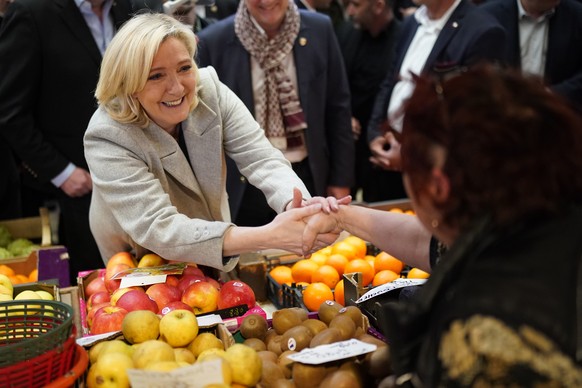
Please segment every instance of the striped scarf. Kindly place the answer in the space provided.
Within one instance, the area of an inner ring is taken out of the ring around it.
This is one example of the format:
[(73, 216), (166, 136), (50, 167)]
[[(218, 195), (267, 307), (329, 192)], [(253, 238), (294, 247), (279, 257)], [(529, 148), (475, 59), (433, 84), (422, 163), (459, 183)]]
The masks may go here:
[(298, 147), (304, 144), (304, 131), (307, 127), (304, 116), (297, 93), (293, 84), (281, 65), (284, 58), (292, 51), (294, 42), (298, 34), (300, 25), (300, 16), (296, 5), (291, 0), (280, 30), (273, 39), (268, 39), (266, 35), (258, 30), (249, 13), (245, 0), (241, 0), (235, 18), (235, 33), (249, 54), (256, 59), (265, 74), (266, 82), (262, 92), (257, 96), (255, 117), (257, 121), (265, 130), (267, 136), (275, 147), (284, 150)]

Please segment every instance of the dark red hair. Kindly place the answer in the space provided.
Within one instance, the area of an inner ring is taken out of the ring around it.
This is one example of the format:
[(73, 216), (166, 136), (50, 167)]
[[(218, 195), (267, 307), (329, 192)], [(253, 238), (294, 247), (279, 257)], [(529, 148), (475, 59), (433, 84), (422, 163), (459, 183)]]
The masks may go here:
[(434, 164), (431, 150), (435, 145), (445, 148), (447, 156), (443, 171), (450, 178), (451, 190), (450, 198), (444, 203), (440, 204), (444, 222), (456, 228), (462, 228), (477, 217), (489, 213), (498, 224), (508, 223), (527, 216), (557, 211), (562, 205), (575, 202), (580, 204), (582, 197), (582, 120), (564, 100), (547, 89), (539, 79), (526, 78), (513, 71), (496, 69), (492, 67), (481, 67), (462, 73), (442, 82), (431, 76), (418, 78), (414, 93), (406, 105), (401, 150), (403, 171), (409, 178), (413, 193), (423, 192), (424, 183)]

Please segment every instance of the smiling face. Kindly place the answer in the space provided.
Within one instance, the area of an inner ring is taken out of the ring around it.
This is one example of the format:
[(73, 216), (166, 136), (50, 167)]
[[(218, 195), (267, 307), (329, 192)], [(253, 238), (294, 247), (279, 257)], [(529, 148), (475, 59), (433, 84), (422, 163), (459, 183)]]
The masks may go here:
[(265, 31), (271, 39), (278, 31), (285, 17), (289, 4), (289, 0), (245, 0), (249, 13)]
[(179, 39), (170, 37), (161, 44), (154, 58), (145, 87), (135, 95), (150, 119), (167, 132), (174, 135), (176, 126), (187, 118), (190, 111), (190, 107), (195, 96), (196, 78), (194, 63), (186, 47)]

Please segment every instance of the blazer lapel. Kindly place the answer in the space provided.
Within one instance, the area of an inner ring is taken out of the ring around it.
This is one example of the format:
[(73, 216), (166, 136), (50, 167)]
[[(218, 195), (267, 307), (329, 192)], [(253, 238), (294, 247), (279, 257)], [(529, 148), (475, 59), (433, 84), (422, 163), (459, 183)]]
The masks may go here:
[[(214, 219), (217, 220), (222, 220), (221, 205), (221, 198), (226, 177), (222, 136), (222, 129), (217, 119), (217, 114), (208, 107), (204, 102), (200, 101), (198, 106), (187, 120), (183, 128), (185, 140), (198, 188), (207, 195), (202, 196), (208, 201), (207, 205)], [(220, 171), (220, 176), (216, 176), (218, 171)]]
[(294, 43), (293, 52), (293, 56), (295, 64), (297, 77), (297, 82), (299, 91), (298, 95), (301, 103), (301, 106), (307, 118), (307, 109), (309, 108), (305, 102), (309, 100), (308, 95), (310, 90), (309, 83), (311, 78), (310, 73), (314, 67), (310, 63), (310, 59), (313, 56), (305, 53), (318, 49), (317, 47), (313, 47), (319, 40), (312, 36), (313, 31), (304, 24), (303, 18), (301, 18), (300, 25), (300, 30)]
[(79, 9), (73, 0), (54, 0), (57, 7), (61, 9), (60, 17), (62, 18), (64, 22), (71, 30), (71, 35), (77, 37), (85, 47), (94, 61), (99, 65), (100, 65), (102, 59), (101, 54), (89, 29)]

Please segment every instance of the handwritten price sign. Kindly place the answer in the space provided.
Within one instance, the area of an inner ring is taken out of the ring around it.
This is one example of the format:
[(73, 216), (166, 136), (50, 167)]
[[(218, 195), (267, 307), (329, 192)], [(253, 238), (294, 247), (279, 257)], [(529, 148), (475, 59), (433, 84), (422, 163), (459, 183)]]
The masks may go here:
[(372, 352), (377, 349), (377, 345), (370, 344), (354, 339), (348, 340), (326, 345), (321, 345), (314, 348), (308, 348), (304, 349), (298, 353), (289, 355), (288, 358), (294, 361), (314, 365), (348, 358)]

